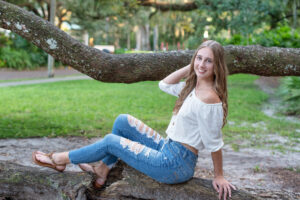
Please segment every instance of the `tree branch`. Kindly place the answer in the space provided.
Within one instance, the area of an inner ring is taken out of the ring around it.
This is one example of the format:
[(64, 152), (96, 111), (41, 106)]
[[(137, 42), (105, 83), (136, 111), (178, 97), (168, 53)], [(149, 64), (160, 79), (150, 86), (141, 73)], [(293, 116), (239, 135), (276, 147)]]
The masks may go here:
[[(194, 51), (172, 51), (164, 53), (132, 54), (112, 55), (84, 45), (48, 22), (29, 12), (16, 6), (0, 0), (0, 27), (10, 30), (18, 34), (42, 49), (64, 64), (69, 65), (81, 72), (97, 80), (107, 82), (119, 82), (130, 83), (149, 80), (159, 80), (163, 78), (168, 74), (190, 63)], [(226, 60), (230, 74), (239, 73), (248, 73), (266, 76), (281, 76), (300, 75), (300, 49), (271, 47), (269, 48), (258, 46), (225, 46)]]
[(31, 11), (37, 15), (38, 16), (43, 18), (35, 7), (30, 3), (25, 3), (18, 6), (22, 7), (26, 7), (29, 11)]
[(144, 6), (153, 7), (163, 12), (170, 11), (191, 11), (197, 9), (198, 7), (195, 2), (190, 2), (182, 4), (172, 3), (156, 1), (157, 0), (138, 0), (138, 5)]
[[(293, 14), (292, 13), (288, 13), (287, 15), (276, 19), (276, 16), (272, 15), (271, 16), (271, 17), (275, 17), (276, 21), (275, 19), (275, 23), (277, 23), (285, 19), (287, 19), (293, 17)], [(300, 13), (298, 13), (297, 16), (300, 16)]]

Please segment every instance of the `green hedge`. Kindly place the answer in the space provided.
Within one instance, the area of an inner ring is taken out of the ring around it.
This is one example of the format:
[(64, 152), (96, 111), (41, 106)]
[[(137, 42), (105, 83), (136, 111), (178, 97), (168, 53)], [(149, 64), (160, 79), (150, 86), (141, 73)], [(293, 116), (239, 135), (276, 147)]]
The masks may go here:
[(281, 109), (281, 113), (282, 112), (289, 115), (295, 115), (300, 116), (300, 77), (290, 76), (292, 77), (286, 77), (282, 79), (281, 80), (281, 84), (277, 92), (277, 93), (283, 100), (284, 107)]
[(253, 34), (250, 38), (246, 38), (239, 34), (234, 35), (230, 38), (228, 39), (218, 38), (219, 42), (220, 40), (223, 45), (230, 45), (228, 44), (237, 45), (248, 45), (246, 44), (253, 45), (261, 45), (267, 47), (275, 46), (279, 47), (292, 48), (300, 48), (300, 33), (299, 35), (300, 29), (292, 31), (291, 27), (290, 27), (286, 25), (282, 25), (272, 30), (265, 30), (261, 33), (257, 34)]

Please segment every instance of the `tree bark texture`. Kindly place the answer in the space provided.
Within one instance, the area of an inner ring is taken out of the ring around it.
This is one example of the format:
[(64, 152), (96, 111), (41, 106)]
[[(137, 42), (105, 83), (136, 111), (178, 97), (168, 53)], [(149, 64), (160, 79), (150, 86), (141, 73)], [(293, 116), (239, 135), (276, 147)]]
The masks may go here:
[[(114, 55), (105, 53), (97, 49), (91, 48), (76, 40), (67, 34), (43, 19), (16, 6), (0, 0), (0, 27), (10, 30), (18, 34), (42, 49), (64, 64), (71, 66), (77, 70), (97, 80), (105, 82), (117, 82), (130, 83), (149, 80), (159, 80), (174, 71), (190, 63), (194, 51), (173, 51), (161, 53), (131, 54)], [(225, 46), (226, 61), (230, 74), (241, 73), (247, 73), (265, 76), (289, 76), (293, 75), (300, 76), (300, 48), (284, 48), (274, 47), (268, 48), (260, 46)]]
[(0, 161), (0, 199), (36, 200), (41, 199), (54, 199), (61, 200), (66, 199), (83, 200), (86, 195), (86, 191), (90, 184), (91, 184), (92, 176), (86, 173), (73, 173), (69, 172), (63, 173), (59, 173), (55, 171), (43, 171), (37, 168), (25, 166), (18, 165), (10, 162)]
[[(118, 200), (141, 199), (145, 200), (149, 199), (162, 200), (170, 199), (175, 200), (187, 199), (192, 200), (217, 200), (217, 195), (212, 186), (211, 181), (203, 179), (195, 178), (185, 183), (172, 185), (159, 183), (121, 162), (110, 172), (106, 185), (100, 190), (96, 190), (92, 188), (93, 176), (85, 172), (67, 172), (61, 173), (51, 170), (41, 170), (38, 168), (23, 166), (8, 162), (0, 161), (0, 198), (13, 199), (24, 199), (28, 200), (47, 199), (65, 199), (80, 200), (113, 199)], [(249, 200), (260, 199), (259, 197), (255, 197), (241, 190), (237, 190), (232, 193), (232, 200)]]

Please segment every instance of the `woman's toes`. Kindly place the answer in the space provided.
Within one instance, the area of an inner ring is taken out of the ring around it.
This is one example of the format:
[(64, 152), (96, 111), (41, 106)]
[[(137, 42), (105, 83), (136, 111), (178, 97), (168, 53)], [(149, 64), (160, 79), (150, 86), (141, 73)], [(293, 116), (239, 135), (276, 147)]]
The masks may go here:
[(45, 155), (45, 153), (40, 151), (36, 151), (37, 153), (38, 154)]
[(49, 159), (50, 158), (42, 154), (36, 154), (36, 159), (41, 162), (43, 163), (52, 164), (53, 164), (51, 160)]

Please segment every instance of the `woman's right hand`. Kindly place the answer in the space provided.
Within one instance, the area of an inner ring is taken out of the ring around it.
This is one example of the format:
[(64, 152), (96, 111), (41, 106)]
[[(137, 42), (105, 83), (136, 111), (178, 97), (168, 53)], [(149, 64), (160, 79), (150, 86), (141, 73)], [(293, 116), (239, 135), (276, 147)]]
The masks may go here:
[(190, 70), (190, 64), (180, 69), (175, 71), (176, 72), (173, 72), (163, 79), (164, 82), (168, 84), (177, 84), (181, 79), (186, 78), (187, 78)]

